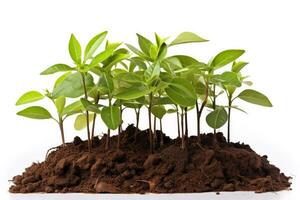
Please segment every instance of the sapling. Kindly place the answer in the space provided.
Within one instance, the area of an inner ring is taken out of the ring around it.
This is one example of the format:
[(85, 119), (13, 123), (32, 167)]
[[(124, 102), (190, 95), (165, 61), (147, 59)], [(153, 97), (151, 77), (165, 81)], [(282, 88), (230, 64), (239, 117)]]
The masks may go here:
[(236, 96), (234, 96), (236, 90), (242, 86), (242, 84), (251, 85), (252, 85), (252, 81), (246, 81), (247, 76), (242, 76), (241, 72), (240, 71), (248, 64), (245, 62), (240, 62), (242, 61), (238, 62), (233, 62), (231, 70), (223, 73), (220, 75), (216, 75), (215, 79), (219, 79), (218, 80), (221, 84), (226, 94), (228, 102), (227, 108), (228, 112), (227, 131), (227, 141), (230, 142), (230, 137), (231, 109), (233, 108), (244, 112), (244, 111), (236, 106), (233, 105), (234, 100), (238, 98), (247, 102), (258, 105), (268, 107), (272, 107), (272, 105), (269, 99), (263, 94), (257, 91), (250, 89), (246, 89), (241, 92)]
[(45, 97), (47, 97), (54, 105), (56, 109), (57, 114), (57, 118), (53, 117), (48, 110), (43, 107), (39, 106), (34, 106), (28, 107), (16, 113), (19, 114), (17, 115), (34, 119), (53, 119), (58, 124), (60, 131), (61, 135), (62, 145), (65, 145), (65, 139), (64, 128), (63, 123), (66, 118), (76, 113), (80, 112), (83, 108), (78, 102), (75, 102), (65, 107), (66, 103), (66, 98), (62, 96), (55, 98), (52, 95), (48, 90), (46, 90), (46, 94), (44, 95), (37, 91), (31, 91), (27, 92), (24, 94), (17, 100), (16, 105), (21, 105), (35, 102), (41, 100)]

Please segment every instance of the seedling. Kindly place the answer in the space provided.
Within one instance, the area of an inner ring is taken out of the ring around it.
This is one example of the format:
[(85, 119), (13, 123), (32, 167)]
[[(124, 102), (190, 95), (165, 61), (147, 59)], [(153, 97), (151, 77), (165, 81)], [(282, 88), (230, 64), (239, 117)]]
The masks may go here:
[[(47, 75), (65, 71), (56, 81), (52, 92), (47, 91), (45, 95), (35, 91), (26, 92), (18, 101), (17, 105), (34, 102), (43, 99), (45, 96), (53, 102), (57, 111), (57, 118), (53, 118), (45, 108), (38, 106), (29, 107), (17, 113), (23, 116), (38, 119), (54, 119), (59, 125), (63, 144), (65, 144), (63, 122), (65, 118), (73, 114), (77, 114), (74, 125), (75, 130), (87, 129), (88, 148), (91, 152), (97, 116), (99, 115), (107, 128), (107, 133), (105, 149), (110, 149), (110, 131), (118, 129), (118, 144), (116, 148), (120, 148), (120, 137), (122, 130), (122, 113), (127, 108), (134, 109), (136, 116), (135, 122), (136, 126), (135, 141), (138, 133), (141, 108), (146, 107), (148, 111), (149, 139), (149, 149), (150, 153), (154, 152), (158, 140), (156, 132), (156, 123), (159, 119), (161, 134), (163, 129), (163, 118), (167, 113), (176, 115), (176, 122), (178, 130), (178, 135), (181, 139), (181, 148), (186, 149), (189, 134), (188, 127), (188, 111), (195, 109), (197, 120), (197, 133), (200, 145), (201, 123), (201, 117), (205, 108), (213, 110), (206, 116), (206, 122), (215, 131), (227, 122), (228, 142), (230, 141), (231, 108), (242, 110), (232, 103), (238, 98), (248, 102), (264, 106), (273, 106), (266, 96), (254, 90), (246, 89), (234, 96), (236, 90), (244, 84), (250, 84), (240, 71), (248, 63), (235, 61), (246, 51), (238, 49), (231, 49), (220, 52), (207, 63), (201, 62), (188, 55), (167, 55), (168, 48), (181, 44), (205, 42), (208, 41), (191, 32), (184, 32), (178, 35), (170, 44), (167, 39), (155, 34), (155, 43), (137, 33), (139, 49), (130, 44), (126, 44), (128, 49), (122, 47), (122, 43), (111, 43), (107, 40), (103, 51), (95, 53), (106, 38), (106, 31), (97, 35), (90, 40), (82, 54), (81, 45), (72, 33), (69, 42), (69, 53), (73, 63), (72, 67), (66, 64), (56, 64), (44, 70), (41, 74)], [(217, 99), (221, 97), (225, 94), (228, 101), (228, 105), (218, 105)], [(220, 73), (216, 72), (232, 63), (231, 70)], [(75, 100), (69, 106), (65, 106), (66, 98)], [(164, 146), (163, 134), (160, 135), (160, 146)], [(90, 130), (90, 123), (93, 124)], [(132, 56), (129, 51), (133, 52)]]

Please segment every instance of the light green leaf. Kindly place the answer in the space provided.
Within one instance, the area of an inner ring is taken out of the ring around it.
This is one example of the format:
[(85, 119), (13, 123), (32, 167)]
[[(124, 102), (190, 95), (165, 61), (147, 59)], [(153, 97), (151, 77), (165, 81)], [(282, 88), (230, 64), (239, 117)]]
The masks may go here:
[(62, 75), (56, 80), (54, 85), (53, 90), (64, 80), (71, 74), (73, 73), (69, 71), (70, 72), (67, 72)]
[(160, 119), (164, 118), (163, 117), (166, 113), (167, 112), (164, 106), (162, 105), (154, 105), (153, 107), (152, 105), (151, 112), (155, 117), (156, 117)]
[(57, 72), (61, 72), (74, 70), (73, 69), (73, 68), (65, 64), (57, 64), (53, 65), (48, 68), (39, 74), (42, 75), (46, 75), (53, 74)]
[(117, 129), (119, 125), (121, 122), (120, 114), (120, 110), (119, 107), (115, 106), (110, 106), (108, 107), (104, 107), (101, 111), (101, 117), (103, 121), (106, 125), (108, 128), (113, 130)]
[(220, 75), (215, 75), (212, 77), (212, 81), (218, 83), (222, 83), (224, 85), (230, 85), (238, 87), (240, 87), (242, 83), (241, 82), (241, 81), (238, 76), (235, 72), (224, 72)]
[(92, 58), (92, 57), (94, 53), (101, 44), (105, 38), (107, 34), (107, 31), (105, 31), (101, 33), (92, 38), (87, 45), (85, 49), (84, 55), (84, 59), (85, 61), (91, 58)]
[[(84, 94), (83, 83), (81, 74), (78, 72), (71, 74), (63, 80), (62, 81), (60, 84), (55, 87), (53, 93), (53, 97), (56, 98), (60, 96), (63, 96), (71, 98), (76, 98)], [(85, 78), (86, 86), (87, 88), (91, 88), (93, 85), (93, 77), (89, 74), (87, 74)]]
[(57, 111), (60, 117), (63, 115), (64, 107), (65, 107), (66, 99), (64, 96), (62, 96), (58, 97), (55, 101), (55, 105), (57, 109)]
[(213, 128), (217, 129), (221, 127), (227, 122), (227, 117), (228, 119), (227, 113), (224, 107), (220, 107), (218, 108), (207, 115), (206, 120), (207, 124), (212, 128)]
[(247, 102), (263, 106), (268, 107), (272, 107), (272, 104), (268, 98), (263, 94), (257, 91), (251, 89), (247, 89), (243, 91), (237, 96), (237, 97)]
[(148, 56), (150, 56), (150, 52), (151, 46), (154, 46), (151, 41), (139, 34), (137, 34), (138, 40), (139, 45), (141, 50)]
[(105, 90), (110, 96), (113, 93), (114, 87), (113, 79), (111, 75), (107, 72), (103, 72), (99, 77), (98, 87), (100, 87), (100, 89)]
[(167, 54), (167, 46), (164, 42), (160, 47), (157, 57), (157, 61), (158, 60), (160, 61), (164, 59)]
[(33, 106), (31, 107), (25, 108), (25, 109), (18, 112), (17, 115), (18, 115), (29, 118), (36, 119), (48, 119), (52, 118), (51, 114), (44, 108), (39, 106)]
[(201, 42), (205, 42), (209, 41), (199, 36), (194, 33), (190, 32), (184, 32), (177, 36), (178, 37), (174, 40), (173, 40), (169, 46), (171, 46), (180, 44), (189, 43)]
[(82, 53), (81, 51), (81, 47), (78, 41), (74, 35), (72, 33), (69, 41), (69, 53), (72, 59), (75, 63), (79, 65), (80, 63), (81, 65), (81, 57)]
[[(75, 120), (74, 125), (75, 130), (79, 131), (80, 130), (84, 129), (87, 125), (86, 116), (85, 114), (81, 114), (77, 115), (77, 116)], [(89, 123), (92, 122), (94, 114), (89, 114)]]
[(85, 109), (92, 112), (100, 114), (99, 106), (96, 105), (89, 101), (84, 98), (81, 98), (81, 102)]
[(111, 56), (112, 56), (113, 53), (113, 49), (107, 49), (105, 50), (94, 57), (93, 60), (92, 60), (90, 65), (93, 66), (94, 66), (102, 62), (107, 59)]
[(174, 78), (170, 83), (168, 88), (165, 89), (167, 96), (173, 101), (181, 106), (185, 107), (192, 106), (194, 105), (197, 98), (195, 90), (191, 83), (185, 79), (181, 78)]
[(232, 65), (232, 67), (231, 71), (238, 73), (239, 72), (249, 63), (241, 61), (237, 62), (234, 61)]
[(62, 115), (66, 115), (68, 116), (78, 113), (82, 112), (84, 109), (84, 108), (80, 100), (78, 101), (76, 101), (72, 103), (65, 107)]
[(36, 91), (29, 91), (24, 94), (17, 100), (16, 105), (20, 105), (29, 103), (38, 101), (44, 98), (44, 94), (43, 96), (40, 92)]
[(145, 78), (148, 83), (149, 83), (153, 80), (159, 77), (160, 73), (160, 66), (158, 62), (154, 63), (147, 68), (144, 73)]
[(141, 57), (144, 58), (146, 55), (135, 47), (129, 44), (126, 44), (126, 45), (132, 52)]
[(121, 89), (115, 96), (117, 99), (128, 100), (135, 99), (144, 96), (149, 93), (149, 91), (147, 87), (143, 86), (133, 86), (133, 87)]
[(234, 61), (242, 55), (243, 55), (245, 51), (244, 50), (236, 49), (229, 49), (231, 50), (227, 50), (223, 51), (216, 55), (210, 63), (210, 67), (214, 68), (212, 69), (217, 69), (222, 67)]

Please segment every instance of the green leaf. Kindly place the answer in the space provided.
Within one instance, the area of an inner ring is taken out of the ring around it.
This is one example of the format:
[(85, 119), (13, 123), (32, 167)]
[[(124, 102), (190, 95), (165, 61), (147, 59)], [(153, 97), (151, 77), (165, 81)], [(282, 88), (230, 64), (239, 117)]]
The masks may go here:
[(75, 63), (79, 65), (80, 63), (81, 65), (81, 57), (82, 53), (81, 51), (81, 47), (78, 41), (74, 35), (72, 33), (69, 41), (69, 53), (72, 59)]
[(117, 99), (128, 100), (135, 99), (144, 96), (149, 93), (149, 91), (147, 87), (143, 86), (133, 86), (133, 87), (121, 89), (115, 96)]
[(163, 117), (166, 113), (167, 112), (164, 106), (162, 105), (154, 105), (153, 107), (152, 105), (151, 111), (154, 116), (160, 119), (164, 118)]
[(118, 128), (118, 127), (121, 122), (120, 114), (120, 110), (119, 107), (115, 106), (110, 106), (108, 107), (104, 107), (101, 112), (101, 117), (103, 121), (109, 129), (110, 129), (114, 130)]
[(102, 62), (110, 57), (113, 53), (113, 49), (107, 49), (105, 50), (94, 57), (93, 60), (92, 60), (90, 65), (93, 66), (94, 66)]
[(80, 100), (78, 101), (76, 101), (72, 103), (65, 107), (62, 115), (66, 115), (68, 116), (78, 113), (82, 112), (84, 109), (84, 108)]
[(129, 58), (130, 56), (129, 54), (125, 53), (114, 53), (114, 55), (110, 57), (102, 63), (105, 65), (102, 67), (108, 70), (112, 69), (110, 68), (117, 64), (124, 60)]
[[(75, 120), (74, 125), (75, 130), (79, 131), (80, 130), (84, 129), (87, 125), (86, 116), (85, 114), (81, 114), (77, 115), (77, 116)], [(89, 114), (89, 123), (92, 122), (94, 114)]]
[(197, 98), (195, 90), (191, 83), (185, 79), (181, 78), (174, 78), (170, 83), (168, 88), (165, 89), (167, 95), (172, 101), (181, 106), (185, 107), (192, 106), (194, 105)]
[(223, 51), (216, 55), (210, 63), (210, 67), (214, 68), (212, 69), (217, 69), (222, 67), (234, 61), (242, 55), (243, 55), (245, 51), (244, 50), (234, 49), (229, 49), (231, 50), (227, 50)]
[(107, 72), (103, 72), (99, 77), (99, 81), (97, 85), (101, 88), (99, 89), (105, 90), (110, 96), (113, 93), (114, 87), (113, 79), (111, 75)]
[(65, 107), (66, 99), (64, 96), (62, 96), (58, 97), (55, 101), (55, 105), (57, 109), (57, 111), (60, 117), (63, 115), (64, 107)]
[(241, 82), (241, 81), (238, 76), (235, 72), (224, 72), (220, 75), (215, 75), (212, 77), (212, 81), (218, 83), (222, 83), (224, 85), (230, 85), (238, 87), (240, 87), (242, 83)]
[(219, 128), (223, 126), (227, 121), (227, 113), (224, 107), (220, 107), (218, 108), (207, 115), (206, 120), (207, 124), (212, 128), (218, 129)]
[(56, 73), (56, 72), (60, 72), (69, 71), (73, 70), (73, 68), (65, 64), (57, 64), (53, 65), (48, 68), (39, 74), (42, 75), (48, 75)]
[(38, 101), (44, 98), (44, 94), (43, 96), (40, 92), (36, 91), (29, 91), (24, 94), (17, 100), (16, 105), (20, 105), (29, 103)]
[(137, 34), (138, 40), (139, 45), (141, 50), (148, 56), (150, 56), (150, 52), (151, 46), (154, 46), (151, 41), (139, 34)]
[[(79, 72), (78, 72), (71, 74), (67, 77), (58, 85), (54, 89), (53, 93), (53, 97), (56, 98), (60, 96), (63, 96), (71, 98), (76, 98), (84, 94), (83, 83), (81, 75)], [(90, 89), (93, 85), (93, 77), (89, 74), (87, 74), (85, 78), (86, 87)]]
[(160, 66), (158, 62), (154, 63), (147, 68), (144, 73), (145, 78), (148, 83), (149, 83), (156, 78), (158, 78), (160, 74)]
[(146, 55), (135, 47), (129, 44), (126, 44), (126, 45), (132, 52), (141, 57), (144, 58)]
[(237, 97), (245, 101), (250, 103), (259, 105), (267, 107), (272, 107), (272, 104), (268, 98), (263, 94), (257, 91), (251, 89), (247, 89), (243, 91), (237, 96)]
[(81, 98), (81, 102), (85, 109), (92, 112), (100, 114), (99, 106), (96, 105), (84, 98)]
[(25, 108), (25, 109), (18, 112), (17, 115), (18, 115), (29, 118), (36, 119), (48, 119), (52, 118), (51, 113), (50, 115), (49, 111), (42, 107), (38, 106), (33, 106), (31, 107)]
[(180, 44), (189, 43), (201, 42), (205, 42), (209, 41), (199, 36), (194, 33), (190, 32), (184, 32), (177, 36), (178, 37), (174, 40), (173, 40), (169, 46), (171, 46)]
[(231, 71), (238, 73), (239, 72), (249, 63), (241, 61), (237, 62), (234, 61), (232, 67)]
[(164, 59), (167, 54), (167, 45), (164, 43), (163, 43), (160, 48), (157, 56), (157, 60), (161, 61), (162, 60)]
[(72, 75), (72, 72), (68, 71), (70, 72), (67, 72), (62, 75), (56, 80), (54, 85), (53, 90), (61, 83), (62, 83), (62, 81), (66, 79), (71, 73)]
[(87, 45), (85, 49), (84, 55), (84, 59), (85, 61), (91, 58), (92, 58), (92, 57), (94, 53), (101, 44), (105, 38), (107, 34), (107, 31), (105, 31), (101, 33), (92, 38)]

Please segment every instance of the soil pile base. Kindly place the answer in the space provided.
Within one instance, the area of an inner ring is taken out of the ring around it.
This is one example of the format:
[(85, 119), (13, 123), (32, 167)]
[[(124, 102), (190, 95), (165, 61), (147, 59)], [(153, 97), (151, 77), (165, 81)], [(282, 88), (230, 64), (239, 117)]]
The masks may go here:
[(117, 136), (112, 136), (110, 150), (104, 151), (106, 137), (94, 138), (92, 153), (87, 152), (87, 142), (76, 137), (72, 143), (59, 147), (50, 153), (44, 162), (34, 163), (30, 167), (26, 168), (24, 174), (13, 177), (13, 186), (8, 190), (13, 193), (21, 193), (44, 192), (51, 193), (55, 192), (112, 193), (175, 193), (221, 191), (250, 191), (263, 192), (284, 190), (290, 187), (289, 177), (285, 176), (278, 168), (268, 162), (267, 156), (261, 156), (255, 153), (248, 145), (237, 143), (227, 143), (222, 133), (201, 135), (201, 144), (195, 135), (189, 138), (187, 150), (180, 149), (181, 139), (171, 139), (164, 135), (164, 145), (159, 148), (161, 132), (157, 131), (157, 145), (154, 154), (149, 154), (148, 130), (138, 132), (136, 141), (134, 137), (135, 127), (131, 125), (121, 133), (121, 149), (116, 150)]

